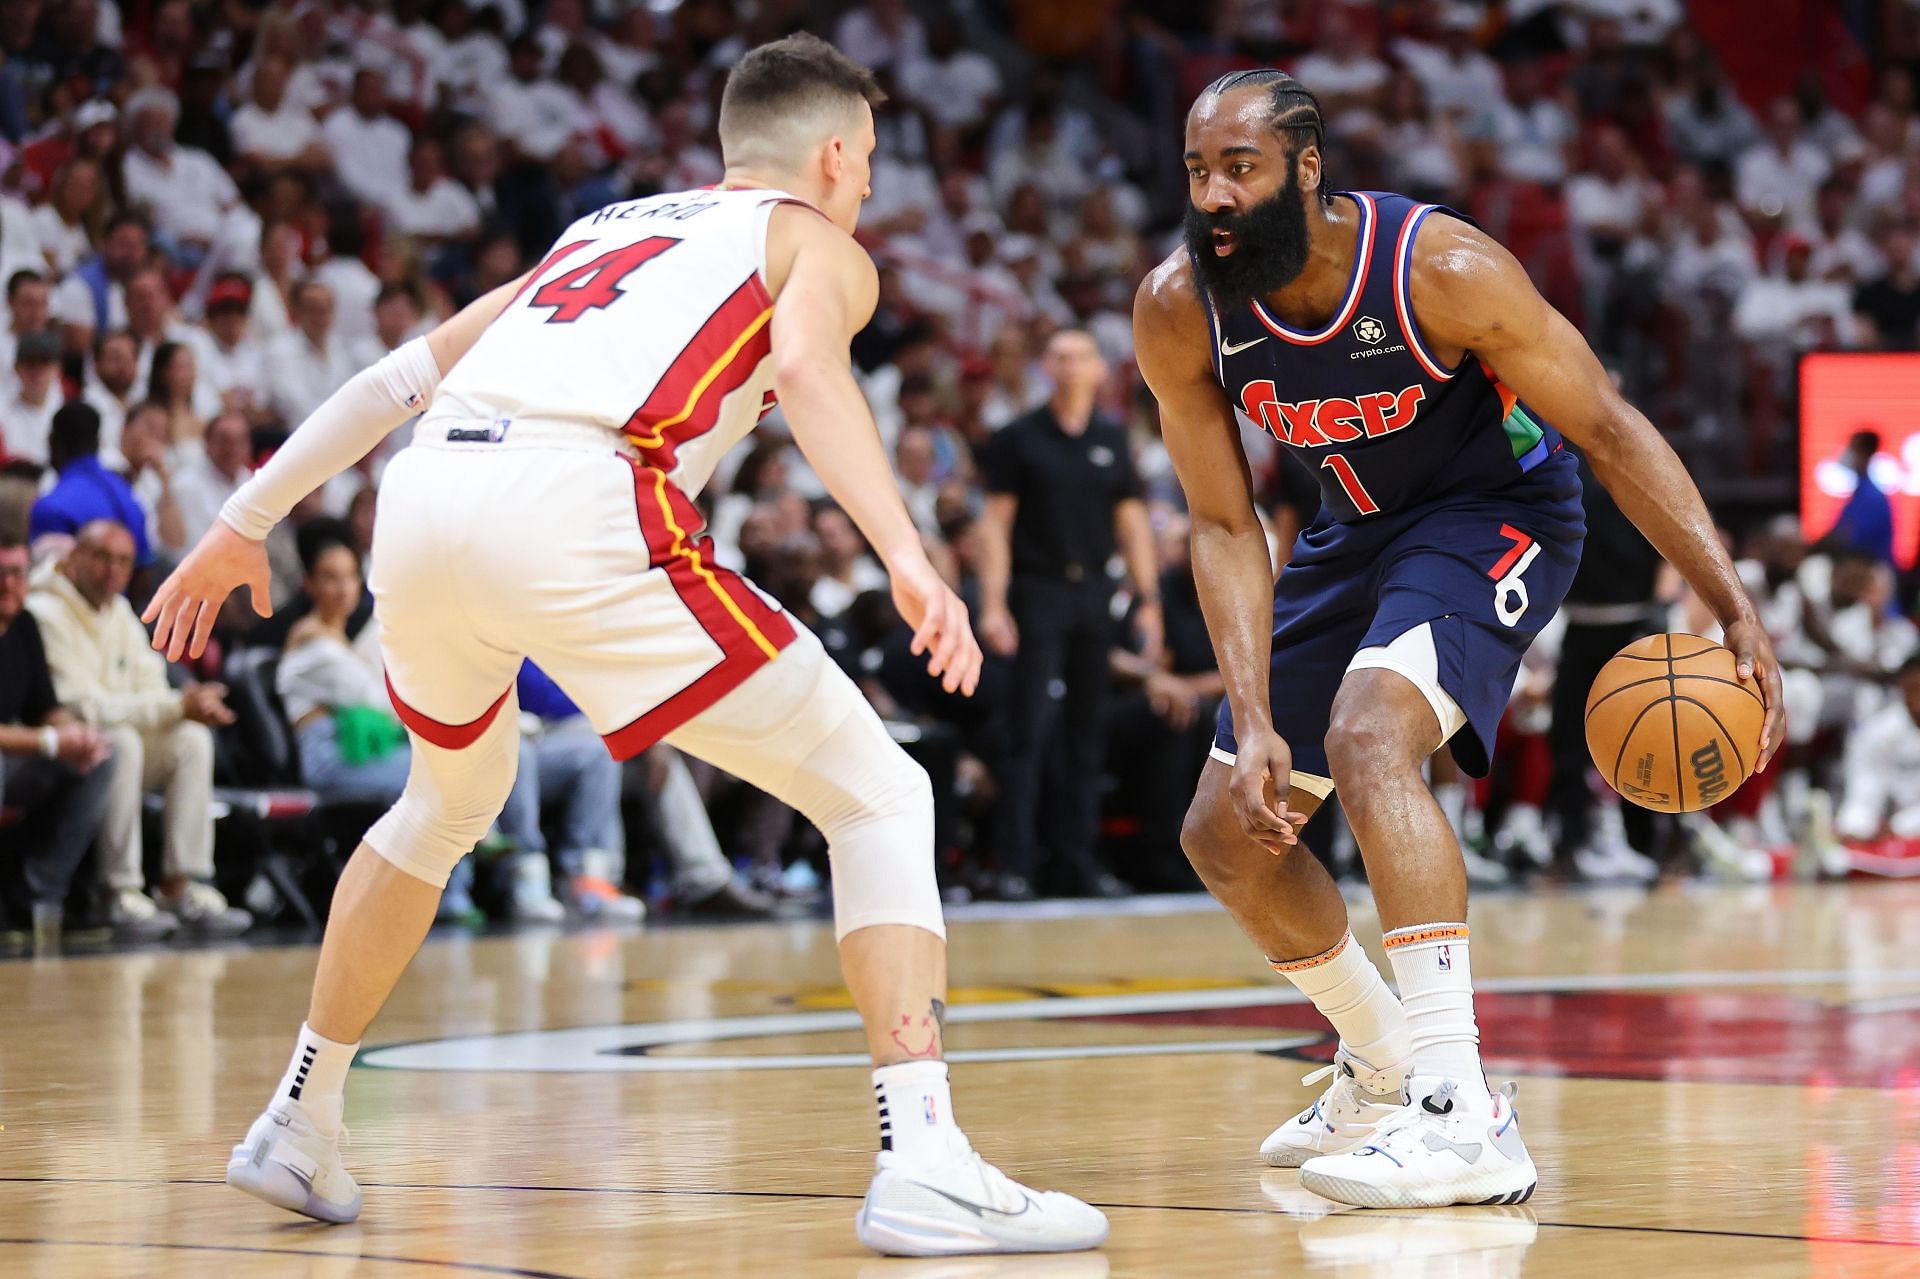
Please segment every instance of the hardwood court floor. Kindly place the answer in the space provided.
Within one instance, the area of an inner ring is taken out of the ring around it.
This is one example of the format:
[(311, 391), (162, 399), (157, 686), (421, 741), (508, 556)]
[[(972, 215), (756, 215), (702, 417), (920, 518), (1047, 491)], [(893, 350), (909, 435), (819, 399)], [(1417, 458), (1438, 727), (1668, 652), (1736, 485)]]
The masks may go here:
[[(361, 1222), (321, 1228), (224, 1188), (224, 1159), (279, 1077), (315, 957), (309, 947), (145, 952), (0, 964), (0, 1276), (567, 1276), (857, 1276), (861, 1279), (1097, 1279), (1102, 1276), (1743, 1276), (1920, 1276), (1920, 883), (1485, 896), (1471, 919), (1490, 1070), (1521, 1081), (1519, 1112), (1543, 1182), (1526, 1208), (1337, 1213), (1254, 1156), (1263, 1136), (1309, 1098), (1298, 1078), (1330, 1052), (1322, 1030), (1220, 915), (1198, 901), (1145, 902), (1135, 914), (965, 916), (954, 924), (954, 1050), (958, 1113), (981, 1149), (1016, 1175), (1105, 1205), (1114, 1233), (1104, 1253), (1054, 1258), (889, 1262), (860, 1251), (850, 1222), (869, 1173), (875, 1120), (856, 1049), (826, 927), (814, 923), (431, 940), (376, 1029), (349, 1085), (350, 1163), (366, 1186)], [(1360, 907), (1355, 929), (1378, 936)]]

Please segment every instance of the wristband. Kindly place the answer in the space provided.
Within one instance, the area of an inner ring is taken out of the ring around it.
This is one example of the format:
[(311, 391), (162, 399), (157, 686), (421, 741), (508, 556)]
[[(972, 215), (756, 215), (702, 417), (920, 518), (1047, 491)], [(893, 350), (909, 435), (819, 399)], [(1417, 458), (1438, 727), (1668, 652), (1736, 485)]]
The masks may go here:
[(60, 738), (58, 729), (53, 726), (44, 726), (39, 729), (40, 741), (40, 753), (45, 757), (50, 759), (57, 758), (59, 752)]

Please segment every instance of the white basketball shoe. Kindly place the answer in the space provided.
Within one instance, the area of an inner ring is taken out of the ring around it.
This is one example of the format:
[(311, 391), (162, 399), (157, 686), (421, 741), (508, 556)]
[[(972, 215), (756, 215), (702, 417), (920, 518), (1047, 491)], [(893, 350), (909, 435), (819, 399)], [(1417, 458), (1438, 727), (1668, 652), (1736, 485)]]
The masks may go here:
[(1334, 1061), (1305, 1076), (1301, 1083), (1310, 1086), (1331, 1074), (1332, 1082), (1312, 1105), (1275, 1130), (1260, 1146), (1261, 1160), (1273, 1167), (1298, 1167), (1316, 1156), (1347, 1151), (1367, 1142), (1381, 1121), (1400, 1114), (1406, 1103), (1405, 1071), (1374, 1071), (1343, 1047), (1337, 1049)]
[(282, 1100), (274, 1102), (253, 1124), (242, 1144), (234, 1147), (227, 1170), (227, 1184), (278, 1207), (327, 1223), (353, 1222), (361, 1212), (361, 1189), (345, 1168), (339, 1152), (347, 1134), (343, 1127), (336, 1138), (319, 1133), (298, 1102)]
[(1359, 1207), (1380, 1208), (1436, 1207), (1457, 1204), (1515, 1204), (1527, 1201), (1537, 1185), (1536, 1169), (1521, 1139), (1512, 1102), (1514, 1084), (1488, 1096), (1466, 1094), (1451, 1080), (1420, 1076), (1409, 1082), (1410, 1103), (1395, 1117), (1378, 1124), (1369, 1142), (1351, 1151), (1312, 1158), (1301, 1167), (1301, 1186), (1329, 1199)]
[(1109, 1225), (1101, 1211), (1065, 1193), (1036, 1191), (1014, 1181), (968, 1147), (948, 1162), (927, 1170), (907, 1170), (889, 1151), (878, 1154), (878, 1168), (856, 1218), (856, 1234), (862, 1244), (880, 1253), (901, 1256), (940, 1256), (961, 1254), (1065, 1252), (1096, 1248), (1108, 1237)]

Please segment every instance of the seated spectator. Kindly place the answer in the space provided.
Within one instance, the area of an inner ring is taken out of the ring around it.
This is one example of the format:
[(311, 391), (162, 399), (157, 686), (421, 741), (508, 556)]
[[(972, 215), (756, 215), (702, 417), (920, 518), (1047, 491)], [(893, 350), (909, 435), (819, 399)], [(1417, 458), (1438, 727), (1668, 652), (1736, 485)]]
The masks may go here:
[(259, 172), (270, 173), (285, 168), (322, 171), (332, 163), (332, 154), (311, 111), (292, 99), (287, 90), (292, 69), (286, 58), (269, 52), (256, 59), (251, 68), (250, 100), (235, 111), (230, 125), (236, 158)]
[(209, 289), (205, 303), (207, 339), (198, 346), (199, 384), (216, 396), (223, 410), (243, 412), (252, 420), (266, 419), (266, 367), (262, 345), (247, 334), (253, 299), (253, 287), (244, 275), (233, 273), (221, 277)]
[(176, 469), (173, 487), (187, 544), (192, 545), (210, 528), (226, 501), (253, 475), (247, 464), (252, 454), (251, 428), (243, 415), (229, 411), (216, 417), (207, 428), (203, 451), (192, 456)]
[(157, 560), (173, 561), (185, 553), (189, 545), (179, 505), (174, 494), (168, 435), (168, 417), (164, 407), (148, 400), (135, 406), (120, 435), (122, 466), (120, 472), (145, 516), (144, 532)]
[(58, 382), (58, 362), (61, 354), (59, 338), (45, 332), (26, 335), (17, 344), (14, 362), (16, 387), (0, 406), (0, 440), (7, 455), (45, 465), (51, 462), (48, 447), (53, 418), (63, 401)]
[(102, 823), (112, 777), (111, 748), (102, 734), (58, 705), (38, 624), (25, 607), (29, 559), (24, 543), (0, 529), (0, 805), (23, 811), (23, 818), (0, 843), (0, 912), (10, 924), (32, 923), (36, 936), (57, 940), (64, 922), (64, 907), (76, 873)]
[(160, 344), (154, 351), (148, 383), (148, 399), (162, 405), (168, 413), (168, 432), (171, 443), (178, 449), (182, 446), (199, 447), (204, 439), (207, 421), (199, 411), (199, 396), (195, 393), (199, 377), (198, 362), (193, 347), (185, 343), (170, 341)]
[[(523, 729), (516, 778), (497, 823), (500, 831), (521, 852), (512, 877), (511, 907), (514, 918), (556, 922), (565, 912), (550, 888), (549, 850), (566, 881), (569, 899), (588, 917), (617, 921), (636, 921), (645, 917), (645, 904), (617, 888), (624, 876), (625, 840), (621, 822), (621, 766), (573, 702), (533, 663), (525, 662), (517, 682)], [(550, 850), (540, 822), (543, 806), (558, 801), (565, 806), (559, 846)]]
[(967, 45), (963, 25), (955, 14), (944, 13), (935, 18), (928, 32), (925, 54), (902, 64), (897, 78), (907, 99), (928, 113), (938, 125), (968, 131), (982, 126), (1003, 92), (999, 69), (988, 55)]
[(1799, 350), (1846, 341), (1854, 333), (1850, 291), (1844, 284), (1816, 279), (1811, 273), (1812, 243), (1796, 232), (1783, 237), (1781, 270), (1753, 280), (1741, 291), (1732, 320), (1737, 335), (1746, 341), (1785, 344)]
[(408, 182), (388, 195), (387, 206), (392, 230), (429, 243), (470, 239), (479, 231), (482, 211), (471, 193), (447, 174), (444, 148), (438, 139), (426, 135), (414, 140), (408, 156)]
[(81, 399), (100, 414), (101, 451), (111, 462), (116, 455), (124, 457), (120, 442), (127, 418), (140, 399), (137, 387), (139, 343), (131, 332), (123, 329), (100, 333), (94, 341), (94, 359), (83, 389)]
[(181, 248), (188, 259), (196, 263), (214, 243), (228, 214), (244, 210), (239, 190), (225, 169), (207, 151), (175, 144), (174, 131), (180, 116), (180, 100), (169, 90), (153, 86), (136, 93), (127, 105), (130, 141), (123, 164), (123, 176), (128, 199), (147, 208), (158, 231)]
[(49, 455), (59, 478), (54, 487), (33, 505), (28, 533), (35, 544), (45, 537), (75, 538), (83, 527), (97, 520), (111, 520), (131, 530), (136, 565), (143, 569), (153, 561), (153, 551), (148, 539), (146, 514), (127, 481), (104, 465), (99, 455), (99, 414), (89, 405), (77, 401), (65, 403), (54, 416)]
[[(79, 720), (99, 730), (113, 747), (113, 780), (100, 833), (100, 874), (109, 922), (120, 935), (144, 940), (162, 936), (180, 926), (205, 935), (230, 937), (250, 927), (251, 915), (230, 905), (214, 886), (213, 729), (233, 722), (222, 684), (190, 683), (180, 690), (169, 686), (165, 663), (124, 594), (135, 565), (135, 539), (126, 526), (103, 518), (86, 524), (64, 559), (38, 575), (27, 605), (41, 628), (57, 697)], [(146, 893), (141, 798), (147, 792), (164, 793), (164, 881), (157, 895)]]
[(407, 127), (388, 113), (386, 78), (377, 70), (364, 67), (354, 73), (351, 100), (329, 114), (321, 128), (325, 144), (337, 159), (336, 172), (341, 182), (357, 201), (379, 208), (406, 186), (407, 153), (410, 137)]
[(1843, 797), (1834, 821), (1835, 833), (1845, 840), (1868, 842), (1888, 833), (1904, 839), (1920, 838), (1920, 657), (1913, 657), (1900, 668), (1895, 679), (1899, 696), (1858, 725), (1851, 734), (1846, 747)]
[(815, 612), (823, 618), (841, 614), (860, 595), (870, 590), (887, 590), (888, 580), (885, 573), (868, 553), (866, 543), (843, 510), (836, 505), (822, 502), (813, 514), (813, 530), (819, 546), (821, 574), (807, 595)]
[(333, 290), (316, 280), (306, 280), (296, 286), (292, 300), (294, 327), (270, 342), (265, 353), (269, 404), (289, 430), (296, 428), (324, 399), (360, 370), (348, 343), (336, 333)]
[(98, 332), (128, 326), (125, 286), (134, 273), (146, 265), (152, 252), (148, 221), (138, 213), (122, 208), (109, 219), (103, 234), (101, 251), (69, 272), (54, 292), (52, 305), (55, 316), (83, 346), (91, 343)]
[[(47, 202), (34, 211), (34, 224), (41, 248), (55, 280), (94, 255), (96, 249), (95, 238), (106, 203), (99, 162), (87, 157), (74, 157), (59, 170), (52, 183)], [(109, 104), (88, 104), (97, 107), (112, 111)]]
[(1882, 242), (1887, 265), (1884, 274), (1862, 285), (1853, 292), (1852, 305), (1855, 317), (1867, 331), (1865, 341), (1884, 349), (1912, 349), (1920, 328), (1920, 272), (1915, 265), (1915, 237), (1912, 229), (1901, 224), (1889, 231)]
[(1802, 136), (1802, 119), (1799, 109), (1790, 98), (1780, 97), (1767, 108), (1765, 136), (1740, 155), (1736, 168), (1735, 196), (1744, 213), (1758, 222), (1802, 226), (1814, 219), (1816, 190), (1831, 172), (1831, 164), (1818, 148)]
[(7, 279), (6, 295), (8, 322), (6, 329), (0, 333), (0, 363), (11, 369), (15, 361), (19, 340), (26, 335), (47, 332), (51, 325), (50, 301), (51, 291), (48, 279), (36, 271), (22, 268)]

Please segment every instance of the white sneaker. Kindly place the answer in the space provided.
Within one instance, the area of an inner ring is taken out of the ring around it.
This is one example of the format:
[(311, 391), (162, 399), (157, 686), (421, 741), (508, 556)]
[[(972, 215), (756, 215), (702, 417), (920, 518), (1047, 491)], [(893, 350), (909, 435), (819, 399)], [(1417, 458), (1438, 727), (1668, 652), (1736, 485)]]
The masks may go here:
[(1462, 842), (1460, 846), (1467, 878), (1471, 885), (1482, 887), (1499, 887), (1507, 885), (1512, 877), (1511, 871), (1502, 863), (1479, 853), (1470, 844)]
[(564, 921), (566, 914), (565, 907), (553, 896), (549, 863), (545, 852), (523, 852), (515, 855), (511, 869), (510, 913), (513, 919), (523, 922), (556, 923)]
[(117, 937), (133, 940), (155, 940), (168, 936), (178, 928), (179, 922), (176, 916), (163, 909), (144, 892), (136, 888), (110, 889), (107, 906), (107, 923)]
[(362, 1202), (361, 1190), (340, 1159), (339, 1148), (348, 1138), (344, 1128), (332, 1139), (317, 1131), (298, 1102), (278, 1100), (255, 1121), (242, 1144), (234, 1148), (227, 1169), (226, 1184), (276, 1206), (321, 1221), (344, 1224), (358, 1218)]
[(1575, 852), (1573, 859), (1576, 870), (1584, 880), (1596, 882), (1627, 882), (1650, 883), (1658, 879), (1659, 873), (1657, 864), (1624, 842), (1595, 841)]
[(572, 877), (569, 887), (575, 907), (590, 919), (603, 922), (639, 922), (645, 919), (647, 911), (643, 901), (624, 892), (619, 885), (622, 878), (624, 858), (620, 853), (604, 850), (585, 850), (580, 857), (581, 873)]
[[(1330, 1075), (1334, 1079), (1317, 1101), (1269, 1135), (1259, 1149), (1264, 1163), (1276, 1167), (1300, 1167), (1308, 1158), (1351, 1149), (1371, 1138), (1378, 1122), (1399, 1114), (1407, 1101), (1403, 1088), (1406, 1071), (1375, 1072), (1343, 1047), (1336, 1050), (1335, 1061), (1303, 1077), (1302, 1083), (1309, 1086)], [(1362, 1082), (1355, 1065), (1369, 1076)]]
[(936, 1256), (975, 1253), (1068, 1252), (1098, 1247), (1108, 1236), (1108, 1221), (1099, 1210), (1065, 1193), (1035, 1191), (1014, 1181), (969, 1148), (950, 1161), (927, 1171), (902, 1168), (890, 1152), (879, 1153), (877, 1170), (856, 1218), (856, 1235), (863, 1245), (885, 1255)]
[(1772, 860), (1767, 854), (1747, 845), (1731, 831), (1704, 813), (1692, 813), (1681, 816), (1682, 825), (1689, 833), (1705, 870), (1718, 878), (1735, 882), (1766, 882), (1772, 878)]
[(1466, 1094), (1453, 1080), (1422, 1076), (1409, 1082), (1410, 1103), (1397, 1116), (1378, 1125), (1370, 1142), (1353, 1151), (1316, 1157), (1302, 1166), (1301, 1185), (1316, 1194), (1358, 1207), (1385, 1208), (1438, 1207), (1455, 1204), (1518, 1204), (1530, 1198), (1537, 1184), (1537, 1171), (1522, 1141), (1512, 1106), (1513, 1084), (1490, 1096)]
[(1544, 870), (1553, 863), (1552, 841), (1547, 831), (1542, 812), (1538, 807), (1527, 804), (1514, 804), (1509, 808), (1500, 828), (1494, 837), (1493, 846), (1497, 849), (1517, 852), (1535, 867)]
[(166, 906), (183, 927), (204, 936), (227, 937), (239, 935), (252, 926), (253, 918), (249, 912), (231, 905), (212, 884), (190, 879), (179, 894), (167, 899)]

